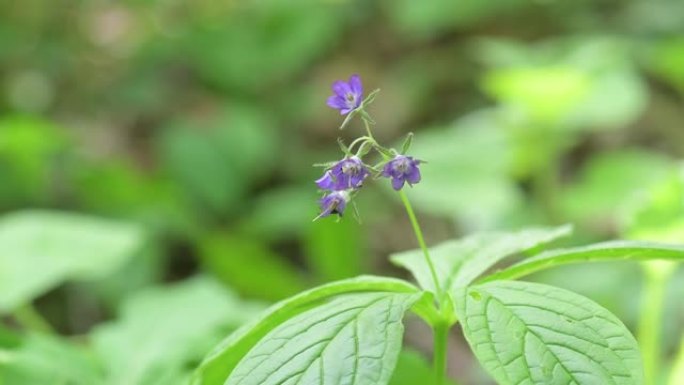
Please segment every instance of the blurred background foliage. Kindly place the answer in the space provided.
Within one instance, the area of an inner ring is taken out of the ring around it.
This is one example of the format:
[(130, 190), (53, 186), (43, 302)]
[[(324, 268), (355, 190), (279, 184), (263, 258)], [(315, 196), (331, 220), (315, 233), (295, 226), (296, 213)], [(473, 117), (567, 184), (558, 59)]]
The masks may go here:
[[(684, 3), (678, 0), (430, 0), (326, 1), (26, 0), (0, 3), (0, 246), (0, 384), (110, 384), (125, 385), (181, 384), (213, 344), (269, 303), (320, 283), (364, 273), (400, 274), (385, 261), (388, 253), (415, 247), (407, 220), (388, 187), (371, 182), (357, 201), (362, 221), (310, 221), (317, 214), (314, 163), (339, 158), (335, 138), (351, 139), (361, 132), (357, 124), (339, 132), (340, 115), (324, 106), (331, 82), (359, 72), (368, 89), (382, 89), (372, 108), (379, 140), (398, 144), (409, 130), (416, 133), (412, 154), (426, 161), (423, 182), (408, 192), (420, 212), (430, 244), (474, 231), (571, 222), (576, 227), (571, 244), (619, 237), (676, 242), (684, 240), (684, 108)], [(586, 294), (617, 314), (636, 331), (640, 312), (650, 301), (641, 279), (652, 271), (667, 271), (663, 368), (675, 362), (684, 323), (684, 273), (671, 266), (609, 265), (565, 267), (533, 277)], [(409, 322), (412, 349), (402, 353), (395, 385), (426, 370), (420, 354), (429, 353), (429, 332), (417, 322)], [(476, 384), (489, 381), (469, 355), (459, 334), (453, 333), (451, 373)], [(683, 354), (669, 378), (663, 369), (660, 383), (684, 384)]]

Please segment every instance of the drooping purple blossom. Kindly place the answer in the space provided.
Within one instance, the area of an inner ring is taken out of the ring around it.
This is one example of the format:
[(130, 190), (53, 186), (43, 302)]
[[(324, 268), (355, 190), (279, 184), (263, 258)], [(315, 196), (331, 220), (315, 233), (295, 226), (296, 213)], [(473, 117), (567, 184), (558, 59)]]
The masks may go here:
[(323, 176), (316, 181), (317, 186), (323, 190), (338, 191), (352, 189), (357, 189), (361, 187), (364, 181), (371, 173), (358, 156), (353, 156), (348, 158), (343, 159), (336, 163), (325, 172)]
[(421, 178), (419, 167), (420, 160), (417, 160), (412, 157), (403, 155), (398, 155), (386, 164), (383, 169), (382, 176), (392, 179), (392, 187), (398, 191), (403, 187), (405, 183), (412, 185), (420, 182)]
[(359, 75), (352, 75), (347, 82), (339, 80), (334, 82), (332, 85), (332, 89), (334, 94), (327, 99), (327, 105), (334, 109), (338, 109), (341, 115), (345, 115), (359, 107), (362, 101), (363, 93), (363, 86)]
[(324, 197), (319, 200), (319, 204), (321, 209), (321, 213), (317, 218), (327, 217), (332, 214), (337, 214), (340, 216), (342, 216), (350, 197), (348, 191), (334, 191), (324, 196)]

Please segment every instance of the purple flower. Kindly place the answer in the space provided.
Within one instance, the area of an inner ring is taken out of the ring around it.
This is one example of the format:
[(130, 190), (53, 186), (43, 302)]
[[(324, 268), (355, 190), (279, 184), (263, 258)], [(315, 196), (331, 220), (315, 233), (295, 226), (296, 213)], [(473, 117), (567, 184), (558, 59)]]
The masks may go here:
[(386, 164), (383, 169), (382, 176), (392, 178), (392, 185), (395, 190), (399, 190), (403, 187), (405, 182), (406, 182), (410, 185), (420, 182), (421, 178), (419, 167), (420, 160), (417, 160), (412, 157), (402, 155), (398, 155)]
[(370, 174), (369, 170), (363, 163), (359, 157), (353, 156), (348, 158), (343, 159), (336, 163), (325, 172), (323, 176), (316, 181), (318, 187), (325, 190), (336, 191), (351, 189), (357, 189), (361, 187), (364, 181)]
[(334, 191), (320, 199), (319, 203), (321, 210), (321, 214), (317, 218), (326, 217), (332, 214), (337, 214), (341, 217), (350, 198), (348, 191)]
[(345, 115), (359, 107), (361, 103), (363, 94), (363, 88), (361, 80), (358, 75), (352, 75), (347, 82), (339, 80), (332, 83), (332, 88), (334, 95), (330, 96), (327, 101), (327, 105), (335, 109), (339, 110), (341, 115)]

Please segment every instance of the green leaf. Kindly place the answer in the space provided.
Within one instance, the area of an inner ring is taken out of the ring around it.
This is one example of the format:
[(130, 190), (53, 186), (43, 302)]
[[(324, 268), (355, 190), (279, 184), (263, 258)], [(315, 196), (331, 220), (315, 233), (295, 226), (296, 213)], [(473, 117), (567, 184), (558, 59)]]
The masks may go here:
[(94, 346), (104, 361), (109, 385), (178, 385), (185, 384), (175, 375), (183, 373), (208, 350), (221, 339), (226, 330), (234, 329), (255, 316), (260, 307), (253, 304), (243, 302), (217, 282), (206, 277), (196, 277), (174, 285), (152, 288), (138, 293), (124, 302), (118, 319), (98, 327), (93, 334)]
[[(497, 263), (508, 256), (538, 247), (570, 234), (572, 226), (562, 226), (555, 228), (528, 229), (515, 232), (495, 232), (475, 234), (459, 240), (448, 241), (434, 247), (430, 248), (430, 254), (435, 266), (441, 289), (447, 291), (452, 291), (460, 287), (466, 286)], [(430, 271), (421, 250), (412, 250), (390, 256), (392, 262), (411, 271), (421, 287), (435, 293), (435, 289)]]
[(311, 289), (273, 305), (258, 319), (242, 327), (223, 341), (207, 356), (196, 372), (193, 381), (193, 385), (208, 385), (223, 384), (240, 360), (265, 336), (279, 325), (291, 318), (296, 316), (337, 295), (348, 293), (369, 292), (380, 292), (414, 294), (419, 292), (416, 287), (402, 280), (381, 277), (367, 276), (363, 276), (335, 282)]
[(330, 385), (344, 383), (363, 385), (382, 385), (388, 383), (394, 370), (403, 338), (402, 319), (406, 310), (419, 298), (420, 294), (384, 293), (383, 292), (349, 294), (337, 297), (325, 304), (291, 318), (273, 330), (251, 349), (230, 374), (225, 385), (277, 385), (286, 383), (308, 385)]
[(31, 300), (69, 279), (88, 280), (99, 279), (114, 272), (139, 251), (143, 243), (143, 234), (141, 228), (132, 224), (82, 215), (52, 211), (23, 211), (0, 217), (0, 246), (3, 251), (0, 257), (0, 312), (10, 311), (14, 308)]
[(583, 262), (628, 260), (633, 261), (668, 260), (684, 262), (684, 246), (651, 242), (631, 241), (611, 241), (580, 247), (551, 250), (522, 261), (512, 266), (484, 278), (483, 282), (498, 280), (518, 278), (545, 269), (575, 263)]
[(467, 340), (478, 359), (500, 385), (535, 384), (600, 384), (641, 385), (643, 381), (643, 369), (639, 350), (634, 338), (620, 320), (603, 308), (589, 299), (565, 290), (545, 285), (511, 281), (499, 281), (461, 290), (457, 302), (457, 314), (461, 322)]

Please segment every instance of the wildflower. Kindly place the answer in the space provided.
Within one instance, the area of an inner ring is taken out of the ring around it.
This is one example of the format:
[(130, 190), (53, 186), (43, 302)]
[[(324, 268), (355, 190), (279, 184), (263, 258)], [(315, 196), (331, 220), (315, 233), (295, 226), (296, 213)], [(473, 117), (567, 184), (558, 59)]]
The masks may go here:
[(348, 191), (334, 191), (320, 199), (319, 203), (321, 210), (321, 214), (317, 218), (327, 217), (332, 214), (337, 214), (341, 217), (350, 198)]
[(360, 158), (356, 156), (352, 156), (341, 160), (328, 169), (323, 176), (316, 181), (318, 187), (325, 190), (336, 191), (351, 189), (357, 189), (361, 187), (364, 181), (370, 174), (369, 170), (363, 163)]
[(358, 108), (362, 102), (363, 88), (361, 80), (358, 75), (352, 75), (348, 82), (340, 81), (342, 80), (336, 81), (332, 84), (332, 88), (334, 95), (330, 96), (327, 101), (327, 105), (334, 109), (338, 109), (341, 115), (345, 115)]
[(420, 162), (412, 157), (403, 155), (398, 155), (386, 164), (383, 169), (382, 176), (392, 178), (392, 185), (395, 190), (399, 190), (403, 187), (405, 182), (406, 182), (410, 185), (420, 182), (421, 178), (420, 171), (418, 167)]

